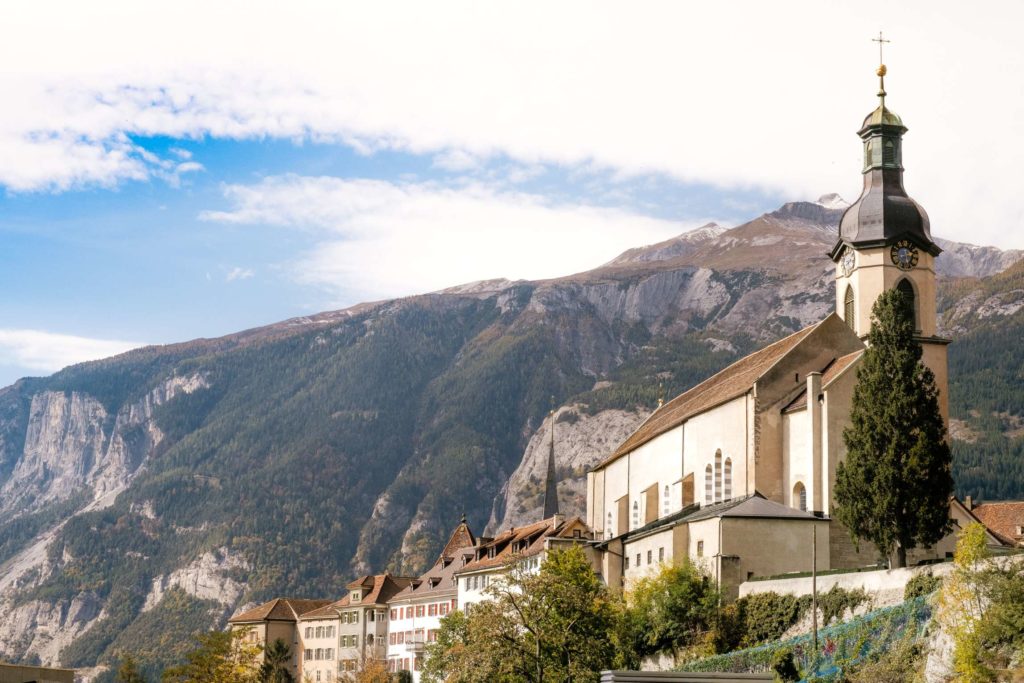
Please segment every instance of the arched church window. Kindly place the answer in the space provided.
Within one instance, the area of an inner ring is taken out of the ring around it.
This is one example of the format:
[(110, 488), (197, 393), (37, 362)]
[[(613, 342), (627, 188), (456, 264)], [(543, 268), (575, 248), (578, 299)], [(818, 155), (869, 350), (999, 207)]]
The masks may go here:
[(797, 482), (793, 490), (793, 503), (802, 511), (807, 511), (807, 496), (806, 489), (802, 482)]
[(724, 500), (731, 500), (732, 494), (732, 463), (731, 458), (726, 458), (724, 465)]
[(705, 504), (709, 506), (712, 502), (712, 466), (708, 464), (705, 471)]
[(897, 289), (903, 297), (905, 315), (907, 315), (914, 324), (916, 330), (916, 298), (913, 286), (909, 280), (905, 278), (897, 284)]
[(718, 449), (715, 454), (714, 467), (714, 496), (715, 502), (721, 502), (722, 498), (722, 454), (720, 449)]
[(847, 285), (844, 301), (844, 319), (851, 328), (855, 329), (855, 297), (852, 285)]

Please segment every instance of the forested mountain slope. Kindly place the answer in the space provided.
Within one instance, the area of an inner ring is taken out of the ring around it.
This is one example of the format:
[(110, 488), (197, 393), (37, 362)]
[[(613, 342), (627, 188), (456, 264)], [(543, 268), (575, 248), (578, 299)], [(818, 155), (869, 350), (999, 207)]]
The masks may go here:
[[(137, 650), (152, 667), (176, 658), (192, 629), (211, 627), (241, 605), (278, 595), (335, 597), (352, 575), (384, 569), (414, 574), (430, 561), (463, 511), (475, 530), (518, 523), (538, 513), (544, 419), (554, 399), (563, 511), (582, 512), (584, 471), (614, 448), (655, 405), (660, 390), (675, 395), (754, 348), (821, 319), (835, 305), (828, 257), (841, 210), (811, 203), (794, 203), (729, 231), (713, 226), (662, 244), (634, 249), (593, 271), (543, 282), (492, 281), (295, 320), (218, 339), (143, 349), (0, 389), (0, 657), (87, 666), (112, 660), (121, 649)], [(991, 496), (998, 482), (978, 463), (1003, 460), (1022, 440), (1011, 428), (1024, 395), (1020, 353), (1019, 266), (995, 275), (1011, 258), (1001, 252), (953, 244), (959, 254), (983, 254), (955, 259), (954, 275), (971, 277), (942, 284), (947, 328), (970, 343), (951, 346), (952, 402), (959, 432), (975, 442), (957, 445), (959, 484)], [(993, 358), (1000, 344), (1017, 345), (1002, 358)], [(1003, 482), (1004, 495), (1024, 495)]]

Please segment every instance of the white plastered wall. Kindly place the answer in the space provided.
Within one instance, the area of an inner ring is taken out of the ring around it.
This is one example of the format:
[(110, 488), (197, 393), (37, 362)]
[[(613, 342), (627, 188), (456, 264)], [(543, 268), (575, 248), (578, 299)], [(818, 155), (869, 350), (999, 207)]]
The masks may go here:
[(731, 460), (732, 499), (750, 493), (747, 472), (748, 421), (746, 396), (744, 395), (696, 416), (685, 422), (684, 457), (684, 475), (692, 473), (694, 477), (694, 493), (696, 501), (705, 504), (705, 472), (708, 465), (712, 465), (712, 501), (720, 497), (724, 498), (724, 493), (717, 495), (714, 490), (714, 480), (715, 452), (720, 449), (722, 453), (723, 475), (722, 487), (724, 492), (724, 466), (727, 458)]

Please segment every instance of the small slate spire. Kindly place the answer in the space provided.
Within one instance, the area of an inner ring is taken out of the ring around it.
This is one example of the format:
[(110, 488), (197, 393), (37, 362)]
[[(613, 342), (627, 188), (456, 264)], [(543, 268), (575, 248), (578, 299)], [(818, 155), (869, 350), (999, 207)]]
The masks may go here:
[(554, 439), (555, 417), (555, 411), (551, 410), (549, 415), (551, 435), (548, 457), (544, 496), (544, 505), (543, 518), (548, 519), (559, 513), (558, 505), (557, 486), (555, 462), (555, 443)]

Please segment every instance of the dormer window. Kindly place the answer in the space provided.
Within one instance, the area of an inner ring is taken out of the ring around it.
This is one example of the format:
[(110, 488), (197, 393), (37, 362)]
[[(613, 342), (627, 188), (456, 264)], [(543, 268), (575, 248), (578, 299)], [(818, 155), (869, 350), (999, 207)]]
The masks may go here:
[(350, 600), (353, 602), (360, 602), (362, 596), (361, 591), (357, 590), (350, 593)]

